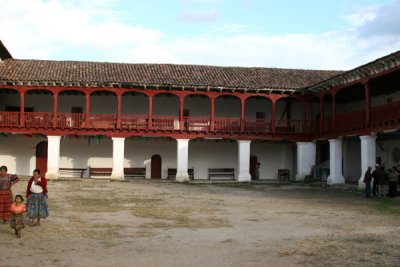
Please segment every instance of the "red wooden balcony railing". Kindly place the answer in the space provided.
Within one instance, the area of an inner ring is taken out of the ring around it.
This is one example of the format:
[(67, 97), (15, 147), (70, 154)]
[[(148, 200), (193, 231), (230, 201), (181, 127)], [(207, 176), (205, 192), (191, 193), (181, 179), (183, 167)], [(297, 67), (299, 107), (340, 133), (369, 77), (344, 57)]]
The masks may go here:
[(312, 134), (311, 123), (310, 121), (298, 120), (279, 120), (276, 125), (275, 130), (276, 134), (288, 134), (292, 135), (297, 134), (295, 135), (302, 134)]
[(271, 120), (263, 119), (256, 119), (253, 118), (249, 119), (245, 119), (245, 128), (244, 126), (245, 132), (254, 133), (271, 133)]
[(217, 132), (239, 132), (240, 130), (240, 119), (238, 118), (215, 118), (215, 123), (214, 130)]
[(115, 129), (116, 127), (116, 115), (114, 114), (90, 114), (90, 127), (96, 129)]
[(381, 106), (375, 107), (371, 109), (371, 124), (384, 124), (391, 123), (395, 121), (400, 121), (400, 101), (396, 101), (398, 102), (394, 102)]
[(25, 112), (24, 115), (25, 126), (27, 127), (38, 128), (45, 128), (52, 127), (53, 123), (53, 113), (49, 112)]
[(185, 126), (184, 129), (190, 131), (209, 131), (210, 129), (210, 118), (208, 117), (203, 116), (199, 116), (197, 117), (184, 117), (184, 122)]
[(19, 119), (20, 113), (18, 112), (0, 112), (0, 127), (12, 127), (19, 126)]
[(142, 130), (147, 129), (148, 116), (146, 115), (130, 115), (124, 114), (122, 115), (121, 116), (121, 128), (124, 129)]
[(335, 124), (335, 131), (349, 131), (354, 130), (361, 129), (366, 126), (365, 125), (365, 111), (363, 110), (356, 110), (358, 111), (354, 111), (343, 113), (341, 113), (336, 115)]
[(57, 122), (57, 126), (60, 128), (65, 128), (78, 129), (85, 128), (85, 114), (79, 113), (58, 113)]
[(152, 129), (157, 130), (170, 130), (168, 131), (179, 130), (180, 128), (179, 116), (167, 116), (153, 115), (152, 125)]
[[(280, 135), (319, 134), (325, 134), (337, 132), (346, 132), (363, 129), (370, 126), (365, 120), (365, 110), (355, 111), (337, 114), (335, 118), (335, 129), (332, 128), (332, 121), (331, 117), (324, 117), (322, 126), (320, 125), (321, 121), (317, 119), (311, 121), (297, 120), (276, 120), (275, 133)], [(89, 125), (86, 121), (86, 114), (74, 113), (58, 113), (56, 127), (62, 129), (87, 129), (87, 125), (92, 129), (98, 129), (117, 130), (117, 114), (90, 114), (89, 119)], [(170, 116), (152, 115), (152, 130), (175, 131), (183, 130), (191, 132), (207, 132), (211, 130), (211, 121), (208, 116), (188, 117), (183, 117), (183, 125), (181, 125), (179, 116)], [(241, 128), (245, 133), (252, 134), (272, 134), (272, 123), (270, 119), (265, 119), (245, 118), (243, 128), (241, 127), (240, 118), (226, 118), (216, 117), (214, 120), (214, 131), (220, 133), (241, 133)], [(52, 112), (24, 112), (24, 125), (20, 120), (20, 112), (5, 112), (0, 112), (0, 127), (12, 127), (53, 128), (54, 117)], [(396, 123), (400, 125), (400, 101), (372, 108), (370, 118), (370, 124), (375, 127)], [(148, 115), (137, 115), (121, 114), (121, 130), (143, 130), (150, 129), (148, 123)]]

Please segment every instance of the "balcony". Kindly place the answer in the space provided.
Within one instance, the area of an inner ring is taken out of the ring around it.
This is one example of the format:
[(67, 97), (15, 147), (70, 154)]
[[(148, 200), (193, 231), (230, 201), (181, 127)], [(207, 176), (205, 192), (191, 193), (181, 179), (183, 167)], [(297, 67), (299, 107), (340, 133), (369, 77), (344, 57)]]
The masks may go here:
[(331, 117), (324, 117), (322, 128), (319, 119), (310, 121), (298, 120), (277, 120), (274, 127), (272, 119), (263, 119), (245, 118), (242, 126), (240, 118), (227, 118), (215, 117), (213, 124), (208, 116), (186, 116), (188, 117), (153, 115), (150, 124), (148, 114), (122, 114), (119, 122), (116, 114), (92, 114), (88, 115), (77, 113), (58, 113), (55, 119), (53, 112), (24, 112), (23, 116), (18, 112), (0, 112), (0, 128), (6, 128), (11, 131), (18, 129), (24, 130), (35, 129), (44, 129), (66, 131), (79, 130), (87, 132), (95, 131), (118, 131), (131, 132), (135, 131), (172, 132), (195, 134), (205, 134), (209, 133), (226, 135), (239, 134), (262, 136), (309, 136), (316, 135), (323, 136), (327, 134), (341, 134), (373, 127), (377, 128), (389, 125), (400, 124), (400, 102), (394, 102), (389, 104), (372, 108), (369, 125), (365, 120), (365, 111), (361, 110), (337, 114), (333, 125)]

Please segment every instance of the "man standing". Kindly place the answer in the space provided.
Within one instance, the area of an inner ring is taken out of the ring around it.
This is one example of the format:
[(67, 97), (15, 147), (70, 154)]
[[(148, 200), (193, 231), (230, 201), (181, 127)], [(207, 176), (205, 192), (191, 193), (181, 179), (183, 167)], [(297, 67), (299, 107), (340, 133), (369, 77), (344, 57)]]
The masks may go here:
[(372, 175), (371, 173), (372, 167), (369, 166), (366, 172), (365, 173), (363, 182), (366, 184), (365, 195), (368, 198), (370, 198), (371, 186)]
[(373, 196), (379, 196), (378, 186), (379, 184), (379, 173), (380, 165), (378, 164), (375, 165), (375, 169), (372, 173), (373, 183), (372, 192)]

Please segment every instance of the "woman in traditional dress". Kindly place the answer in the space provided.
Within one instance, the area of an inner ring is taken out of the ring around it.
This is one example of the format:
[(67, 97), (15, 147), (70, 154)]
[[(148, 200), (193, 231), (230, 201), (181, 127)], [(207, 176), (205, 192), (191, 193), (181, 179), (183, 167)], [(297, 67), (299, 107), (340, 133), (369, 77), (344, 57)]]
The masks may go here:
[(9, 220), (11, 216), (11, 212), (10, 209), (13, 202), (13, 198), (11, 188), (14, 184), (18, 182), (19, 180), (17, 175), (7, 174), (8, 170), (6, 166), (1, 166), (0, 169), (0, 219), (2, 219), (4, 223), (8, 220)]
[(32, 221), (31, 226), (35, 226), (40, 225), (40, 219), (48, 217), (49, 213), (48, 211), (47, 194), (47, 182), (45, 177), (41, 176), (39, 168), (33, 171), (33, 175), (28, 182), (26, 195), (27, 199), (27, 215)]

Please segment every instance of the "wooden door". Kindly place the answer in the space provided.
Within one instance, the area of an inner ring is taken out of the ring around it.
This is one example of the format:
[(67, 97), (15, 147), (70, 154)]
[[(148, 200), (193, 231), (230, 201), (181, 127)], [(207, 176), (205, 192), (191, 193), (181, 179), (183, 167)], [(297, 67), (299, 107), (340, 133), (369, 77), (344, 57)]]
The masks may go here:
[(36, 168), (40, 170), (42, 176), (43, 175), (44, 176), (46, 174), (47, 170), (47, 157), (48, 147), (48, 143), (47, 141), (43, 141), (39, 143), (38, 143), (36, 147)]
[(151, 158), (151, 178), (161, 179), (161, 174), (162, 160), (160, 156), (158, 155), (153, 155)]
[(250, 164), (249, 169), (251, 176), (251, 180), (256, 180), (255, 170), (256, 164), (258, 161), (258, 160), (257, 156), (253, 155), (251, 155), (250, 158)]

